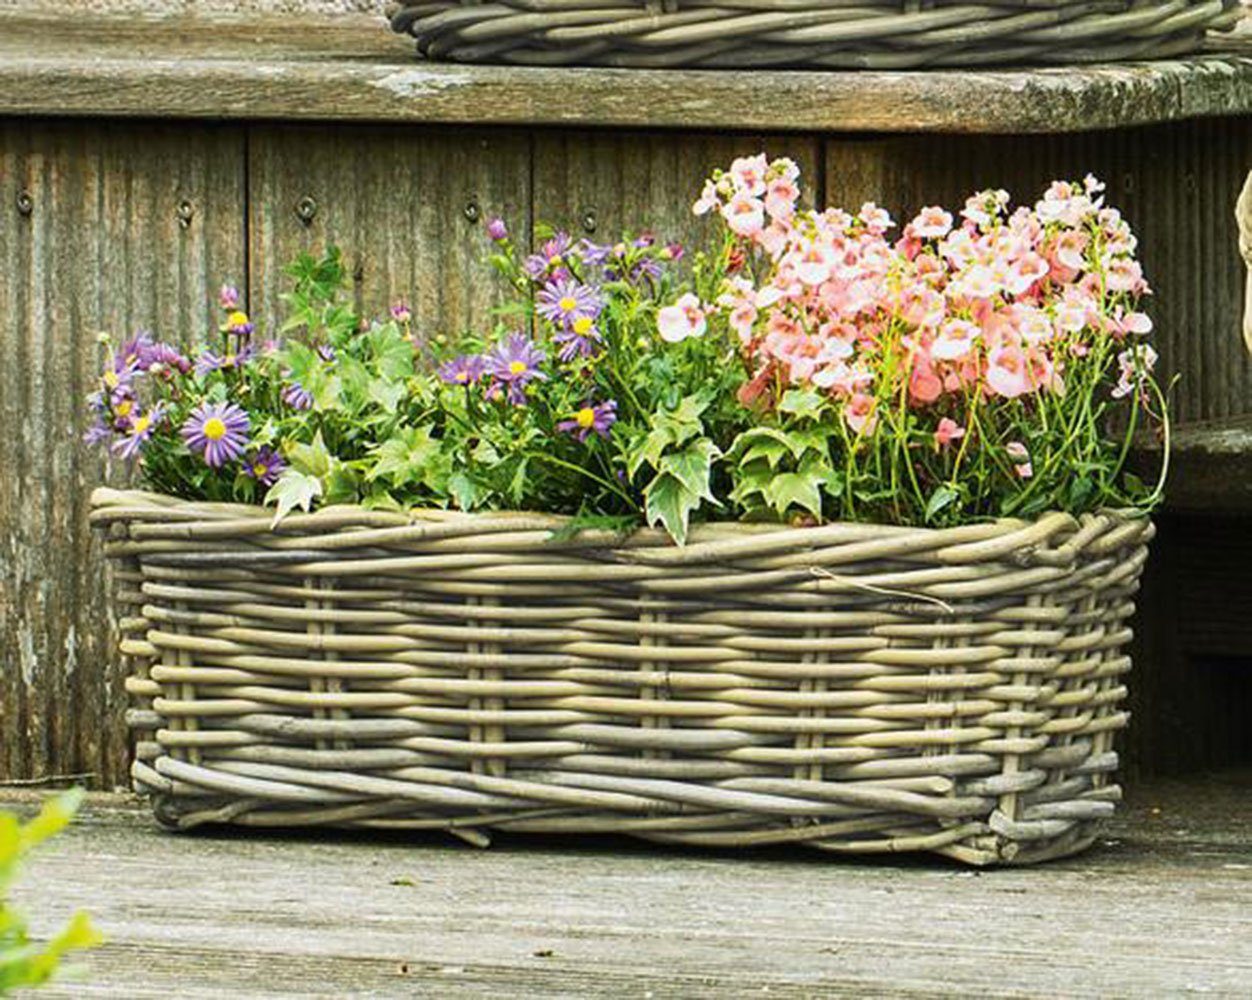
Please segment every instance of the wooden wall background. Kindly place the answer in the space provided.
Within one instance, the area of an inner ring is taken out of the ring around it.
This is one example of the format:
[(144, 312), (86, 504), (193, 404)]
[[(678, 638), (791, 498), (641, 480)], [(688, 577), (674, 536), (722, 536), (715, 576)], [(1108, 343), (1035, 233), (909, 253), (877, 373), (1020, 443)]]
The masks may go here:
[[(124, 783), (128, 764), (122, 680), (97, 544), (85, 528), (85, 497), (105, 473), (101, 460), (81, 446), (82, 402), (98, 365), (97, 332), (145, 329), (190, 340), (213, 319), (215, 289), (227, 279), (245, 286), (254, 315), (268, 321), (278, 312), (282, 265), (300, 249), (339, 243), (352, 264), (359, 303), (375, 312), (404, 297), (428, 332), (460, 329), (483, 318), (499, 293), (482, 261), (482, 219), (501, 213), (524, 240), (537, 218), (565, 224), (581, 236), (652, 225), (663, 235), (697, 239), (701, 228), (688, 209), (707, 170), (742, 152), (788, 153), (800, 162), (818, 200), (855, 205), (872, 198), (900, 214), (923, 203), (953, 202), (978, 187), (1002, 186), (1025, 200), (1055, 176), (1101, 175), (1141, 236), (1143, 257), (1159, 297), (1154, 311), (1165, 363), (1183, 373), (1176, 414), (1189, 422), (1252, 414), (1252, 368), (1238, 332), (1242, 274), (1231, 213), (1243, 178), (1252, 163), (1252, 132), (1242, 120), (1215, 120), (1070, 136), (786, 136), (404, 127), (0, 120), (0, 782), (87, 773), (99, 788)], [(1247, 529), (1238, 518), (1197, 533), (1192, 522), (1166, 517), (1153, 578), (1139, 623), (1147, 638), (1132, 687), (1138, 711), (1130, 749), (1140, 772), (1213, 764), (1248, 748), (1226, 721), (1247, 704), (1249, 670), (1232, 669), (1197, 684), (1202, 655), (1228, 665), (1252, 649), (1252, 630), (1227, 613), (1224, 646), (1215, 652), (1195, 641), (1222, 600), (1188, 579), (1223, 579), (1195, 550), (1205, 540), (1219, 559)]]

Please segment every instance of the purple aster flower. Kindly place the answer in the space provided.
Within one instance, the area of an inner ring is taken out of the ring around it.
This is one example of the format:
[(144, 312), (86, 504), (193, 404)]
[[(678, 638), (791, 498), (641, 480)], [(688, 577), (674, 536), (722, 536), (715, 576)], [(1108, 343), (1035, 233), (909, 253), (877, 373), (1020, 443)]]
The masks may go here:
[(336, 352), (334, 347), (329, 344), (321, 344), (316, 347), (318, 355), (326, 362), (333, 362), (336, 357)]
[(600, 297), (594, 288), (567, 279), (550, 281), (536, 296), (536, 311), (558, 327), (569, 329), (577, 317), (587, 317), (593, 320), (598, 316), (602, 306)]
[(113, 452), (126, 459), (133, 459), (139, 456), (162, 416), (162, 408), (159, 404), (147, 413), (136, 412), (130, 420), (124, 436), (111, 445)]
[(162, 342), (154, 344), (149, 355), (147, 367), (148, 371), (154, 373), (170, 373), (176, 369), (185, 375), (192, 370), (192, 364), (181, 352), (171, 345)]
[(542, 244), (541, 252), (548, 262), (552, 262), (565, 255), (572, 248), (572, 240), (568, 233), (561, 231), (556, 233), (553, 237)]
[(412, 313), (410, 308), (404, 301), (400, 301), (392, 305), (390, 312), (393, 319), (397, 322), (403, 324), (407, 324), (411, 321)]
[(286, 468), (286, 463), (279, 454), (269, 447), (262, 447), (246, 460), (244, 467), (245, 474), (266, 486), (272, 486)]
[(183, 425), (181, 433), (190, 451), (201, 453), (206, 464), (215, 469), (241, 456), (244, 452), (251, 423), (248, 414), (235, 403), (202, 403)]
[(582, 257), (585, 263), (594, 266), (600, 266), (612, 255), (614, 247), (609, 244), (600, 245), (584, 238), (580, 243)]
[(546, 380), (547, 376), (537, 368), (545, 359), (545, 354), (523, 333), (517, 332), (511, 334), (490, 354), (485, 357), (485, 372), (507, 387), (509, 402), (519, 406), (526, 400), (525, 386), (532, 380)]
[(508, 238), (509, 233), (506, 225), (503, 219), (496, 217), (488, 221), (486, 225), (486, 231), (488, 235), (493, 241), (502, 242)]
[(537, 254), (533, 254), (526, 257), (522, 263), (522, 270), (533, 280), (539, 280), (547, 271), (549, 262), (542, 256)]
[(631, 279), (638, 281), (641, 277), (646, 276), (655, 280), (661, 276), (662, 271), (660, 266), (655, 259), (649, 257), (645, 257), (636, 262), (631, 272)]
[[(113, 356), (110, 370), (118, 381), (125, 380), (136, 372), (147, 368), (151, 351), (155, 345), (151, 335), (141, 330), (133, 337), (121, 345)], [(106, 372), (106, 382), (109, 381)]]
[(447, 362), (438, 369), (438, 376), (444, 383), (452, 385), (470, 385), (476, 383), (482, 376), (486, 368), (486, 360), (480, 355), (462, 355)]
[(225, 333), (243, 339), (249, 337), (255, 328), (245, 312), (237, 309), (228, 313), (221, 330)]
[(223, 310), (233, 310), (237, 308), (240, 300), (240, 292), (235, 286), (228, 284), (223, 284), (219, 290), (218, 301)]
[(567, 327), (555, 333), (553, 339), (559, 346), (558, 356), (561, 361), (568, 362), (577, 356), (589, 357), (597, 353), (602, 337), (594, 321), (589, 315), (579, 315)]
[(214, 370), (240, 367), (252, 358), (255, 353), (255, 348), (251, 345), (247, 345), (235, 353), (218, 354), (207, 350), (202, 353), (195, 363), (194, 370), (197, 375), (203, 377)]
[(281, 396), (284, 402), (295, 409), (300, 410), (307, 410), (312, 408), (314, 404), (313, 395), (299, 383), (293, 381), (283, 389)]
[(644, 232), (632, 242), (632, 246), (637, 249), (644, 249), (652, 246), (655, 242), (655, 236), (649, 232)]
[(589, 403), (577, 411), (570, 419), (559, 422), (556, 426), (558, 430), (572, 435), (581, 443), (585, 442), (588, 436), (594, 433), (606, 439), (609, 435), (609, 429), (616, 421), (617, 403), (613, 399), (602, 403), (593, 405)]
[(112, 436), (112, 430), (103, 422), (98, 420), (84, 432), (83, 437), (84, 443), (90, 446), (100, 445), (108, 441)]
[(685, 250), (681, 243), (674, 241), (669, 243), (661, 250), (661, 258), (676, 262), (681, 260), (685, 254)]

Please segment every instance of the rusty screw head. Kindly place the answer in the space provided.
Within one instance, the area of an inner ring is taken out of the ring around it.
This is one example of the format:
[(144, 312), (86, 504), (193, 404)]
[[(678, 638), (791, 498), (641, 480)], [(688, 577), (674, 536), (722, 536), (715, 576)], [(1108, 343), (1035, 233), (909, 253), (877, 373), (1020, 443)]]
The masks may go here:
[(477, 222), (481, 215), (481, 210), (479, 205), (476, 200), (470, 200), (465, 205), (463, 209), (463, 214), (466, 220), (472, 223)]
[(594, 233), (598, 224), (597, 214), (595, 208), (588, 208), (583, 211), (581, 222), (583, 229), (588, 233)]
[(193, 220), (195, 213), (194, 205), (190, 201), (184, 200), (179, 205), (176, 210), (176, 217), (180, 226), (184, 229), (189, 228)]
[(295, 207), (295, 213), (301, 222), (306, 226), (311, 225), (318, 212), (319, 206), (315, 199), (309, 195), (304, 195), (297, 203)]
[(24, 217), (29, 217), (33, 212), (34, 204), (33, 199), (28, 191), (23, 190), (19, 192), (16, 198), (16, 208), (20, 215)]

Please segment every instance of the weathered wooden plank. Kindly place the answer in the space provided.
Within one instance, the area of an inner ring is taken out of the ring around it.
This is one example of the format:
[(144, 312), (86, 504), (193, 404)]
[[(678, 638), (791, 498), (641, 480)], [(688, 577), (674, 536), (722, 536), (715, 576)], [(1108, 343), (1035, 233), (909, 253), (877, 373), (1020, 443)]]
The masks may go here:
[(704, 180), (714, 168), (726, 168), (735, 157), (765, 151), (771, 156), (790, 155), (800, 167), (810, 202), (821, 186), (820, 143), (807, 136), (648, 133), (563, 131), (535, 133), (534, 176), (534, 220), (569, 230), (574, 237), (602, 241), (617, 240), (625, 230), (637, 234), (647, 230), (662, 240), (677, 240), (688, 246), (707, 246), (717, 236), (713, 224), (692, 214), (692, 205), (699, 196)]
[(86, 526), (86, 495), (102, 474), (102, 460), (80, 443), (86, 423), (82, 396), (91, 389), (101, 354), (94, 335), (104, 329), (123, 336), (143, 327), (178, 339), (203, 330), (212, 313), (212, 292), (220, 278), (243, 271), (242, 131), (234, 127), (110, 126), (8, 122), (0, 126), (0, 354), (0, 418), (9, 429), (0, 478), (0, 651), (0, 776), (35, 777), (45, 773), (92, 772), (104, 787), (123, 780), (127, 761), (122, 684), (102, 581), (100, 553)]
[(831, 138), (826, 145), (827, 186), (831, 202), (855, 207), (869, 197), (884, 203), (902, 223), (924, 203), (959, 207), (968, 193), (987, 187), (1004, 187), (1019, 201), (1033, 201), (1052, 178), (1080, 178), (1090, 171), (1107, 182), (1109, 202), (1121, 208), (1141, 239), (1139, 254), (1157, 296), (1149, 302), (1164, 370), (1182, 375), (1174, 397), (1174, 415), (1180, 421), (1224, 418), (1252, 412), (1252, 362), (1240, 335), (1244, 274), (1239, 255), (1234, 209), (1252, 154), (1252, 131), (1244, 119), (1230, 118), (1063, 136), (903, 136), (867, 140), (850, 137)]
[(1232, 54), (1119, 66), (967, 72), (761, 72), (522, 68), (418, 63), (404, 40), (392, 34), (374, 17), (323, 20), (277, 16), (230, 19), (63, 17), (9, 12), (0, 16), (0, 113), (443, 122), (826, 131), (1064, 132), (1214, 115), (1246, 114), (1252, 107), (1252, 59), (1246, 41)]
[(1082, 856), (1036, 868), (979, 874), (937, 863), (862, 863), (797, 852), (696, 853), (619, 842), (506, 837), (485, 853), (436, 837), (330, 834), (309, 837), (162, 834), (137, 813), (92, 811), (35, 857), (15, 896), (45, 935), (73, 908), (89, 906), (110, 943), (88, 956), (85, 980), (49, 991), (48, 997), (305, 996), (715, 997), (720, 996), (1172, 996), (1192, 992), (1245, 996), (1252, 967), (1246, 944), (1252, 929), (1248, 772), (1214, 779), (1143, 787), (1114, 823), (1109, 839)]
[(401, 298), (413, 308), (415, 329), (422, 333), (460, 332), (467, 326), (490, 322), (489, 309), (500, 301), (502, 289), (484, 261), (491, 245), (484, 232), (485, 220), (494, 215), (508, 216), (520, 241), (529, 241), (530, 139), (524, 134), (508, 131), (351, 127), (332, 129), (298, 126), (253, 126), (249, 134), (249, 207), (250, 279), (257, 316), (269, 320), (278, 316), (280, 292), (287, 286), (280, 270), (302, 249), (318, 251), (333, 243), (340, 246), (354, 275), (359, 306), (376, 314)]

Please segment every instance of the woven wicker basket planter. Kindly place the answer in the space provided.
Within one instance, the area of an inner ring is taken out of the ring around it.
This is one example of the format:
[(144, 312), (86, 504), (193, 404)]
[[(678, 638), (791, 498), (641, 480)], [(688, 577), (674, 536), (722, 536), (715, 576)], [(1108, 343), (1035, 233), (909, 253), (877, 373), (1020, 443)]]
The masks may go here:
[(334, 825), (444, 829), (484, 844), (490, 830), (627, 833), (658, 841), (719, 846), (801, 843), (836, 852), (933, 851), (975, 864), (1031, 862), (1073, 853), (1090, 844), (1119, 797), (1113, 737), (1125, 722), (1128, 624), (1152, 522), (1112, 513), (1075, 519), (1065, 514), (937, 531), (836, 523), (818, 528), (708, 524), (682, 549), (648, 530), (628, 538), (553, 535), (561, 519), (534, 515), (395, 514), (344, 507), (290, 517), (274, 530), (269, 511), (102, 489), (93, 496), (93, 522), (107, 532), (135, 725), (154, 734), (140, 740), (133, 776), (165, 824)]
[(415, 36), (419, 53), (430, 59), (544, 65), (592, 65), (634, 67), (781, 67), (897, 69), (1015, 64), (1104, 62), (1181, 56), (1201, 48), (1207, 31), (1230, 29), (1238, 19), (1238, 0), (996, 0), (985, 4), (900, 0), (648, 0), (632, 3), (610, 0), (404, 0), (392, 7), (392, 28)]

